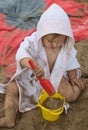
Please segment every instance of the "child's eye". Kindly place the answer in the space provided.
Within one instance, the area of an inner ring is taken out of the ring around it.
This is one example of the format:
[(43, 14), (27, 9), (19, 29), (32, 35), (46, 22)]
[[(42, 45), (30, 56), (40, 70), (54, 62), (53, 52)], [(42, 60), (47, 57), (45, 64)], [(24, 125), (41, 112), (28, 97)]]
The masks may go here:
[(49, 40), (47, 41), (52, 43), (54, 41)]

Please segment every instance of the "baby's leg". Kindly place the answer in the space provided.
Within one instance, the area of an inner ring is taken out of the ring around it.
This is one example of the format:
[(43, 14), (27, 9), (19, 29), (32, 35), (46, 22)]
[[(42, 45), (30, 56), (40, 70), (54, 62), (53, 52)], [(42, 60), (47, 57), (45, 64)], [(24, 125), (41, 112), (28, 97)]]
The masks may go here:
[(72, 87), (68, 80), (64, 77), (63, 77), (59, 86), (58, 92), (60, 92), (62, 96), (66, 97), (66, 101), (68, 102), (72, 102), (76, 100), (80, 94), (81, 92), (81, 90), (75, 85), (76, 86)]
[(7, 88), (5, 100), (4, 116), (5, 117), (0, 118), (0, 127), (5, 127), (10, 128), (15, 126), (15, 121), (16, 115), (18, 108), (18, 88), (15, 82), (16, 81), (11, 82), (7, 87)]

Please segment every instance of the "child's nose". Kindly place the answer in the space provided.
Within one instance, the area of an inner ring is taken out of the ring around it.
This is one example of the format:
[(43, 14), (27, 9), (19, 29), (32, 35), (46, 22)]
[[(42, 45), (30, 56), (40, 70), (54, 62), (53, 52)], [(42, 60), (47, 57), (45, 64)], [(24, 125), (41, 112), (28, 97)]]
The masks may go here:
[(56, 47), (57, 45), (58, 44), (54, 41), (51, 43), (53, 47)]

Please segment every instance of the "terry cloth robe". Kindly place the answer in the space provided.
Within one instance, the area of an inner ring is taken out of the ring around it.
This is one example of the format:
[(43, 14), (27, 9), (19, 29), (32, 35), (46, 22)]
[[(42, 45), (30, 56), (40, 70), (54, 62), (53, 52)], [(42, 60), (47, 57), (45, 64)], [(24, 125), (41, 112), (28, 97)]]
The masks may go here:
[[(17, 67), (16, 73), (15, 74), (10, 81), (11, 82), (14, 78), (16, 81), (17, 85), (19, 89), (19, 110), (20, 112), (24, 112), (32, 109), (36, 107), (35, 102), (39, 101), (38, 100), (38, 98), (42, 91), (42, 88), (38, 81), (36, 81), (36, 78), (32, 70), (27, 68), (22, 68), (22, 66), (20, 64), (20, 60), (24, 58), (33, 58), (44, 70), (44, 76), (50, 80), (54, 87), (57, 93), (59, 85), (63, 75), (67, 76), (66, 75), (67, 71), (74, 69), (78, 69), (80, 66), (78, 62), (76, 57), (76, 53), (77, 53), (74, 47), (74, 40), (72, 30), (69, 19), (67, 15), (61, 7), (56, 4), (52, 4), (42, 15), (38, 23), (36, 32), (35, 32), (30, 36), (26, 37), (22, 43), (21, 43), (16, 55)], [(41, 38), (45, 35), (49, 34), (51, 33), (55, 33), (65, 35), (67, 36), (67, 40), (65, 44), (65, 47), (64, 45), (62, 46), (60, 51), (58, 54), (55, 64), (51, 73), (50, 73), (47, 59), (46, 52), (42, 43), (42, 42)], [(5, 93), (5, 85), (1, 85), (4, 86), (4, 89), (2, 89)]]

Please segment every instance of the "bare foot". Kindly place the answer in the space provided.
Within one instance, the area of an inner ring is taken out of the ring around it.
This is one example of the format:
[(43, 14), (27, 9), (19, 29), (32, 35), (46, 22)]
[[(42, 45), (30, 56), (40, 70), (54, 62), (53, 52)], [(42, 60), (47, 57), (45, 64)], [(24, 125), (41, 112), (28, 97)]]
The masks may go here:
[(0, 127), (3, 128), (13, 128), (15, 125), (15, 123), (8, 119), (9, 118), (3, 117), (1, 118), (0, 119)]

